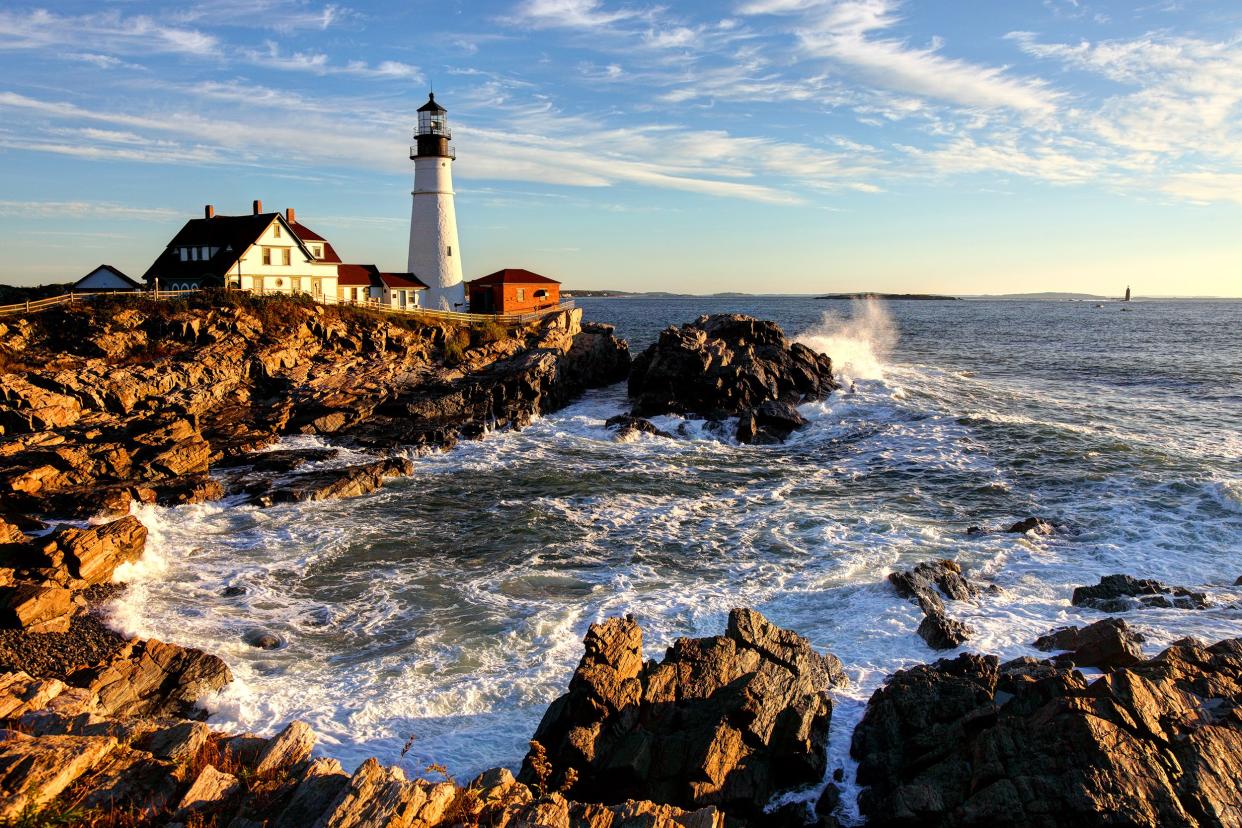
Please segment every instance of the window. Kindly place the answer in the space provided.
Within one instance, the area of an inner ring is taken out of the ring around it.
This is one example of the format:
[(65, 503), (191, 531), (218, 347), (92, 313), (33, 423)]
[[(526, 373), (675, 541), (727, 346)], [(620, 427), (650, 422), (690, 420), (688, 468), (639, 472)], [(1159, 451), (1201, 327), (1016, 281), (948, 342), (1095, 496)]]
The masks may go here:
[(205, 261), (210, 258), (209, 249), (206, 245), (201, 248), (200, 256), (201, 260)]
[(265, 265), (272, 265), (272, 252), (271, 248), (265, 247), (262, 250), (262, 263)]
[(282, 264), (285, 266), (289, 266), (291, 262), (291, 253), (289, 248), (284, 248), (282, 251)]
[(294, 291), (301, 291), (301, 277), (297, 276), (293, 276), (291, 279), (291, 286)]
[(319, 245), (315, 245), (311, 247), (313, 254), (316, 258), (322, 258), (322, 252), (323, 248)]
[(516, 300), (519, 302), (525, 301), (525, 288), (516, 288)]
[(276, 222), (273, 227), (273, 238), (281, 238), (281, 226), (279, 222)]
[(192, 261), (198, 261), (198, 249), (199, 248), (195, 247), (190, 249), (190, 257)]
[(447, 256), (450, 257), (452, 256), (452, 247), (448, 245), (447, 250)]
[(188, 261), (189, 255), (189, 251), (187, 247), (179, 248), (180, 261), (184, 261)]

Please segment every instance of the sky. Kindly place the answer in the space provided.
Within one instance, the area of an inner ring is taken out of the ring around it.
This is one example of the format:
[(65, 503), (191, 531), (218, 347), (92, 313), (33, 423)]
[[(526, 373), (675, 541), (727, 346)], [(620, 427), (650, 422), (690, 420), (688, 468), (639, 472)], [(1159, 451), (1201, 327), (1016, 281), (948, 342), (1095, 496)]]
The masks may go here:
[(696, 2), (629, 0), (408, 0), (400, 3), (245, 0), (82, 2), (28, 5), (0, 5), (0, 281), (14, 285), (71, 281), (104, 261), (140, 277), (183, 223), (211, 204), (222, 214), (246, 213), (256, 197), (270, 210), (296, 207), (299, 220), (331, 241), (345, 260), (404, 271), (413, 168), (407, 153), (416, 111), (432, 87), (453, 124), (457, 213), (466, 278), (520, 266), (557, 278), (569, 288), (770, 293), (873, 291), (973, 294), (1037, 291), (1242, 296), (1242, 5), (1235, 0), (1005, 0), (727, 0)]

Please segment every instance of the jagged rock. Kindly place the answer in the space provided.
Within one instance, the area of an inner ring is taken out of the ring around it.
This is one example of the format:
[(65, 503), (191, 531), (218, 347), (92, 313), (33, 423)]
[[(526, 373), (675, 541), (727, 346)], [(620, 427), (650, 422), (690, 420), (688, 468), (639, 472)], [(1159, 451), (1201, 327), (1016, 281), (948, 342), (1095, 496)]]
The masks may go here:
[(1153, 579), (1136, 579), (1129, 575), (1115, 574), (1102, 577), (1098, 585), (1078, 587), (1074, 590), (1071, 603), (1075, 606), (1084, 606), (1112, 613), (1150, 607), (1190, 609), (1205, 609), (1209, 604), (1206, 593), (1194, 592), (1184, 587), (1165, 585)]
[(1055, 531), (1055, 526), (1051, 523), (1045, 520), (1035, 517), (1029, 517), (1015, 523), (1005, 530), (1009, 533), (1015, 533), (1041, 535), (1052, 535)]
[(209, 726), (201, 722), (185, 721), (154, 732), (144, 740), (142, 747), (154, 756), (177, 765), (183, 765), (193, 760), (206, 743), (210, 734)]
[(330, 808), (314, 825), (318, 828), (358, 828), (362, 826), (407, 825), (418, 824), (435, 825), (456, 798), (457, 787), (449, 782), (433, 784), (420, 780), (409, 781), (399, 768), (384, 768), (373, 758), (363, 763), (349, 780), (345, 788)]
[(693, 323), (664, 330), (657, 341), (633, 361), (629, 381), (629, 392), (636, 417), (670, 413), (703, 416), (714, 419), (736, 415), (772, 400), (792, 404), (825, 397), (838, 386), (833, 377), (831, 360), (799, 343), (789, 344), (780, 328), (774, 323), (734, 314), (702, 316)]
[(65, 632), (69, 629), (72, 615), (75, 610), (70, 590), (58, 587), (42, 586), (31, 583), (20, 583), (12, 586), (0, 587), (0, 628), (23, 629), (33, 633), (56, 632)]
[(1044, 651), (1067, 651), (1055, 658), (1056, 663), (1068, 666), (1094, 666), (1106, 671), (1135, 664), (1144, 658), (1140, 644), (1142, 637), (1131, 630), (1123, 619), (1107, 618), (1081, 629), (1076, 626), (1060, 628), (1036, 640), (1033, 646)]
[(1111, 672), (1089, 685), (1078, 672), (1025, 658), (1001, 666), (995, 657), (970, 654), (898, 672), (873, 695), (853, 739), (851, 753), (859, 762), (857, 783), (865, 787), (858, 802), (868, 824), (937, 826), (1236, 825), (1242, 809), (1242, 719), (1236, 714), (1242, 704), (1242, 640), (1223, 641), (1211, 647), (1186, 639), (1151, 659)]
[(123, 563), (138, 561), (144, 549), (148, 531), (136, 517), (128, 516), (118, 520), (88, 529), (68, 529), (57, 532), (43, 548), (43, 554), (56, 566), (62, 559), (72, 576), (90, 585), (110, 581), (116, 568)]
[(53, 800), (85, 773), (95, 767), (117, 747), (117, 741), (110, 737), (46, 736), (35, 738), (11, 731), (0, 731), (0, 820), (14, 820), (26, 813), (36, 811)]
[(274, 486), (265, 494), (259, 496), (258, 501), (265, 505), (280, 503), (315, 501), (354, 497), (380, 489), (386, 478), (413, 474), (413, 463), (405, 458), (389, 458), (366, 464), (303, 474)]
[(615, 439), (623, 440), (634, 434), (644, 433), (667, 438), (672, 437), (669, 433), (662, 430), (646, 419), (632, 416), (628, 414), (623, 414), (606, 419), (605, 428), (616, 429)]
[(177, 808), (178, 815), (185, 816), (190, 812), (209, 810), (225, 802), (238, 792), (240, 786), (237, 777), (220, 771), (208, 764), (200, 773), (182, 798)]
[(950, 559), (918, 563), (912, 570), (890, 573), (888, 579), (901, 597), (914, 600), (926, 615), (916, 631), (933, 649), (950, 649), (961, 645), (974, 634), (969, 626), (948, 617), (941, 594), (953, 600), (971, 600), (982, 591), (964, 578), (960, 566)]
[(809, 421), (800, 414), (792, 404), (775, 400), (769, 400), (754, 408), (740, 413), (736, 439), (741, 443), (772, 444), (782, 442), (795, 430), (807, 425)]
[(312, 751), (317, 737), (305, 722), (294, 721), (271, 740), (260, 754), (254, 767), (254, 772), (260, 775), (272, 772), (280, 768), (292, 766), (307, 759)]
[(146, 752), (121, 748), (114, 752), (91, 772), (89, 787), (79, 803), (84, 810), (128, 810), (139, 813), (159, 812), (173, 803), (183, 783), (180, 777), (181, 770), (174, 763), (159, 759)]
[(23, 672), (0, 673), (0, 720), (18, 719), (28, 712), (42, 710), (65, 689), (65, 685), (57, 679), (35, 679)]
[(28, 540), (26, 536), (19, 526), (6, 520), (3, 516), (0, 516), (0, 544), (11, 544), (24, 543)]
[(274, 828), (303, 828), (314, 824), (319, 817), (327, 812), (343, 797), (344, 791), (350, 780), (350, 775), (345, 773), (337, 759), (321, 758), (311, 763), (299, 782), (289, 802), (275, 821)]
[[(546, 750), (556, 788), (572, 767), (578, 776), (566, 795), (578, 801), (616, 803), (627, 799), (646, 800), (691, 809), (714, 805), (731, 814), (756, 816), (774, 793), (822, 778), (831, 706), (826, 690), (845, 681), (838, 659), (819, 654), (799, 635), (776, 627), (751, 609), (731, 611), (725, 636), (675, 641), (662, 662), (643, 665), (641, 631), (632, 617), (615, 618), (591, 626), (584, 642), (586, 651), (565, 694), (550, 705), (533, 739)], [(519, 778), (529, 784), (537, 779), (537, 751), (528, 755)]]
[(198, 650), (149, 639), (129, 642), (105, 665), (80, 671), (69, 678), (72, 684), (89, 689), (97, 696), (101, 710), (112, 716), (143, 716), (180, 715), (192, 713), (194, 702), (209, 693), (219, 690), (232, 681), (232, 675), (225, 663), (217, 657)]

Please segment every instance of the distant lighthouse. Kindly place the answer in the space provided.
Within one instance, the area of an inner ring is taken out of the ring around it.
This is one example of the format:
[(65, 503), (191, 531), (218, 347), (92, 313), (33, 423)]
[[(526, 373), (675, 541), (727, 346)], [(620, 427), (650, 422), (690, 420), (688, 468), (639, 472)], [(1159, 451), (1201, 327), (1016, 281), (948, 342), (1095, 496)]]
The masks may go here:
[(418, 111), (418, 125), (409, 154), (415, 165), (415, 171), (407, 269), (429, 286), (423, 306), (433, 309), (465, 311), (465, 297), (453, 191), (451, 170), (455, 155), (445, 109), (437, 103), (432, 92), (427, 102)]

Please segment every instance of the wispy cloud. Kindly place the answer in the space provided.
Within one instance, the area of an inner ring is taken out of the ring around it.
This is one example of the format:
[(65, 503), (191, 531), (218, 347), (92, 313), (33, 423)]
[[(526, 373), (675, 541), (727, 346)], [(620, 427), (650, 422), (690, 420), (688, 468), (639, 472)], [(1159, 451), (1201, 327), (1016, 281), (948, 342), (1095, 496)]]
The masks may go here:
[(135, 220), (167, 221), (180, 215), (180, 211), (170, 208), (137, 207), (108, 202), (54, 201), (22, 201), (0, 200), (0, 217), (13, 218), (117, 218)]
[(162, 23), (148, 16), (124, 16), (116, 11), (77, 16), (60, 15), (46, 10), (39, 9), (30, 12), (0, 11), (0, 49), (31, 49), (70, 44), (77, 47), (84, 43), (89, 44), (94, 52), (111, 52), (123, 54), (144, 54), (166, 52), (205, 56), (213, 54), (221, 45), (216, 37), (196, 29)]
[(518, 6), (513, 15), (514, 20), (539, 28), (569, 28), (593, 30), (603, 29), (621, 21), (629, 20), (642, 16), (645, 12), (629, 8), (608, 9), (598, 0), (526, 0)]

